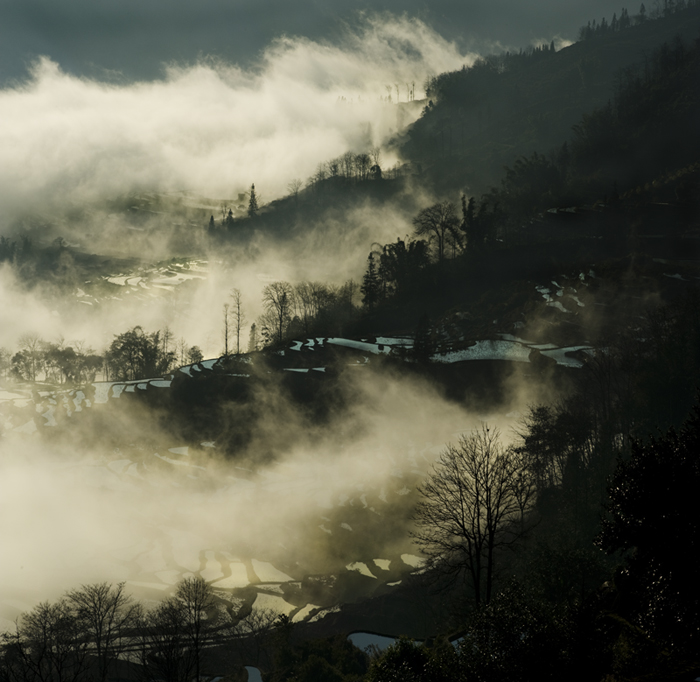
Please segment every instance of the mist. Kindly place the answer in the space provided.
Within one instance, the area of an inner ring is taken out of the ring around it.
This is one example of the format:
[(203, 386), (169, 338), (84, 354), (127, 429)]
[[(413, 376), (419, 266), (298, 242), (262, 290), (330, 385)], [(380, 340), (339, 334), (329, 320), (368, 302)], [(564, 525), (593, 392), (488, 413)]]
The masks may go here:
[[(385, 102), (388, 87), (398, 83), (401, 100), (406, 100), (406, 84), (414, 83), (418, 100), (427, 76), (474, 62), (475, 54), (464, 54), (421, 21), (404, 17), (377, 16), (366, 19), (357, 31), (345, 30), (342, 41), (333, 44), (301, 38), (281, 37), (270, 43), (257, 64), (245, 69), (206, 56), (193, 66), (170, 65), (162, 80), (121, 84), (72, 76), (47, 56), (35, 61), (28, 79), (0, 91), (0, 114), (4, 123), (0, 136), (0, 195), (6, 223), (28, 212), (53, 212), (143, 190), (196, 190), (215, 197), (231, 197), (255, 184), (265, 201), (282, 195), (293, 178), (307, 179), (319, 164), (348, 150), (361, 151), (384, 142), (397, 131), (396, 92), (392, 104)], [(405, 124), (420, 113), (419, 107), (400, 114)]]
[[(101, 354), (115, 335), (139, 324), (147, 331), (165, 330), (215, 358), (222, 352), (222, 309), (234, 287), (242, 292), (247, 326), (262, 312), (261, 292), (267, 282), (317, 280), (331, 285), (360, 280), (373, 242), (388, 243), (411, 233), (416, 208), (432, 199), (407, 181), (403, 194), (382, 206), (362, 199), (348, 211), (325, 210), (284, 239), (256, 232), (247, 243), (218, 248), (202, 238), (207, 222), (184, 225), (188, 236), (174, 258), (172, 215), (151, 215), (136, 230), (111, 204), (149, 193), (189, 192), (209, 198), (197, 208), (212, 214), (255, 184), (264, 204), (285, 195), (292, 179), (307, 180), (321, 163), (347, 152), (384, 146), (422, 113), (420, 102), (407, 102), (410, 87), (419, 101), (428, 76), (470, 65), (477, 58), (417, 19), (373, 14), (333, 43), (301, 37), (279, 37), (245, 68), (206, 55), (193, 64), (170, 64), (163, 79), (136, 82), (74, 75), (49, 55), (35, 61), (28, 77), (0, 90), (0, 197), (3, 233), (30, 233), (41, 243), (62, 235), (77, 251), (96, 255), (95, 275), (62, 289), (48, 281), (23, 283), (9, 267), (0, 268), (0, 300), (4, 303), (0, 343), (14, 351), (21, 336), (33, 332), (48, 341), (82, 341)], [(68, 438), (26, 433), (11, 409), (0, 444), (0, 533), (3, 538), (0, 593), (0, 625), (8, 626), (20, 613), (81, 583), (122, 580), (152, 599), (193, 572), (229, 588), (247, 585), (254, 570), (262, 582), (288, 581), (378, 559), (397, 563), (413, 549), (407, 534), (416, 488), (443, 447), (488, 417), (481, 408), (448, 401), (428, 381), (365, 371), (345, 383), (345, 406), (318, 425), (300, 405), (272, 388), (253, 395), (260, 411), (250, 429), (255, 437), (232, 459), (225, 459), (215, 441), (186, 446), (164, 427), (163, 411), (124, 398), (88, 408), (105, 420), (84, 421), (73, 413)], [(517, 413), (529, 401), (527, 382), (514, 375), (508, 404), (498, 406), (498, 414)], [(189, 276), (175, 285), (156, 281), (177, 266)], [(249, 416), (232, 405), (225, 418), (233, 425)], [(382, 166), (401, 162), (384, 148)]]
[[(115, 448), (107, 429), (95, 430), (74, 414), (69, 441), (7, 431), (0, 463), (0, 532), (3, 538), (0, 595), (2, 625), (7, 626), (21, 612), (76, 585), (97, 581), (128, 581), (128, 588), (152, 599), (182, 578), (198, 572), (216, 587), (242, 587), (249, 583), (244, 564), (255, 566), (262, 581), (299, 580), (304, 574), (343, 570), (347, 563), (397, 558), (412, 549), (407, 532), (416, 487), (446, 443), (475, 428), (483, 418), (494, 424), (496, 418), (443, 399), (429, 383), (385, 372), (350, 375), (343, 390), (349, 406), (321, 425), (310, 422), (304, 408), (282, 393), (264, 390), (255, 397), (261, 407), (251, 443), (233, 459), (223, 459), (214, 442), (183, 449), (168, 431), (158, 428), (157, 414), (138, 403), (95, 405), (88, 412), (99, 410), (122, 438), (122, 447)], [(246, 418), (232, 406), (228, 420)], [(220, 562), (233, 570), (227, 578), (221, 573)], [(502, 429), (513, 422), (503, 418)]]
[[(71, 75), (46, 56), (35, 62), (29, 78), (0, 90), (0, 115), (5, 123), (0, 134), (0, 231), (6, 234), (29, 233), (40, 245), (61, 236), (76, 248), (91, 253), (161, 261), (183, 252), (209, 261), (202, 279), (170, 296), (155, 290), (129, 296), (130, 286), (94, 294), (76, 275), (76, 288), (66, 296), (46, 283), (33, 283), (29, 294), (6, 268), (0, 277), (0, 297), (7, 302), (6, 323), (0, 331), (0, 345), (13, 349), (22, 335), (35, 332), (47, 340), (83, 340), (100, 352), (117, 334), (138, 323), (151, 330), (167, 327), (212, 357), (221, 352), (220, 312), (232, 286), (244, 291), (249, 325), (261, 312), (260, 296), (263, 285), (275, 280), (322, 280), (334, 284), (361, 277), (371, 243), (392, 240), (411, 232), (409, 209), (421, 197), (418, 191), (402, 211), (359, 205), (346, 215), (321, 215), (285, 246), (261, 235), (245, 248), (208, 253), (200, 236), (210, 213), (219, 218), (222, 205), (232, 205), (254, 182), (263, 205), (286, 193), (291, 179), (306, 180), (320, 164), (347, 151), (363, 151), (383, 144), (420, 113), (420, 105), (406, 103), (408, 83), (419, 99), (426, 76), (473, 62), (475, 55), (463, 53), (419, 20), (387, 15), (367, 18), (356, 31), (346, 27), (341, 42), (331, 43), (282, 36), (270, 44), (256, 63), (245, 69), (205, 56), (193, 66), (169, 65), (165, 78), (152, 82), (118, 83)], [(201, 214), (199, 225), (175, 213), (146, 212), (136, 228), (124, 218), (132, 196), (183, 189), (210, 199), (189, 199)], [(113, 276), (137, 264), (115, 263)], [(386, 167), (398, 161), (385, 152), (381, 163)], [(402, 104), (396, 104), (396, 83)]]
[[(321, 211), (314, 220), (301, 224), (292, 239), (282, 240), (271, 234), (257, 234), (244, 246), (236, 244), (202, 249), (198, 255), (178, 258), (188, 279), (180, 283), (162, 276), (172, 265), (169, 248), (171, 228), (167, 225), (144, 241), (115, 217), (112, 234), (100, 236), (90, 219), (51, 227), (51, 234), (64, 236), (86, 250), (104, 254), (119, 248), (122, 259), (99, 258), (111, 262), (111, 269), (88, 280), (75, 276), (75, 286), (58, 288), (49, 281), (32, 282), (30, 287), (8, 266), (0, 267), (0, 300), (4, 301), (3, 318), (7, 323), (0, 327), (0, 347), (16, 350), (19, 339), (27, 334), (37, 334), (46, 341), (64, 340), (70, 345), (80, 340), (99, 353), (103, 352), (117, 335), (138, 324), (148, 331), (169, 329), (174, 338), (200, 347), (206, 357), (218, 357), (223, 351), (222, 310), (234, 288), (241, 292), (246, 323), (244, 333), (246, 344), (249, 326), (263, 313), (262, 290), (272, 281), (318, 281), (330, 285), (340, 285), (352, 280), (359, 286), (373, 242), (386, 243), (413, 233), (411, 221), (417, 203), (426, 199), (420, 190), (410, 187), (398, 199), (382, 205), (360, 201), (351, 209)], [(203, 232), (206, 224), (203, 220), (201, 225), (189, 228), (194, 234)]]

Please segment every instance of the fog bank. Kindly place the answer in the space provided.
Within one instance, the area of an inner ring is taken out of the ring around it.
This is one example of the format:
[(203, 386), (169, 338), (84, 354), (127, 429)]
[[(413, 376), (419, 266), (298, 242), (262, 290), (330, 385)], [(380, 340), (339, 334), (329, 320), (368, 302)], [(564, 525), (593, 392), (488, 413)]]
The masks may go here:
[[(42, 600), (55, 598), (65, 590), (91, 581), (129, 581), (130, 589), (146, 588), (156, 595), (187, 575), (200, 574), (217, 587), (243, 587), (251, 581), (243, 565), (247, 562), (279, 581), (298, 580), (306, 573), (343, 570), (349, 562), (396, 558), (411, 548), (406, 532), (416, 487), (443, 446), (479, 424), (477, 414), (441, 398), (428, 383), (381, 373), (359, 373), (342, 387), (351, 404), (323, 425), (311, 426), (303, 407), (272, 391), (255, 398), (263, 404), (253, 442), (233, 460), (222, 460), (213, 442), (185, 449), (159, 426), (157, 416), (136, 402), (132, 412), (123, 409), (125, 397), (82, 410), (99, 410), (120, 420), (123, 446), (107, 446), (104, 433), (94, 433), (76, 413), (72, 418), (70, 442), (8, 430), (0, 442), (0, 533), (4, 539), (1, 559), (0, 626)], [(274, 461), (260, 462), (260, 452), (276, 448)], [(228, 417), (235, 422), (238, 412), (233, 404)]]
[[(193, 66), (169, 66), (166, 77), (158, 81), (123, 84), (80, 78), (66, 73), (48, 56), (36, 61), (27, 81), (0, 90), (0, 194), (5, 220), (30, 211), (53, 211), (143, 189), (194, 189), (210, 196), (231, 197), (255, 184), (265, 201), (285, 193), (291, 179), (311, 176), (318, 163), (348, 151), (360, 151), (382, 143), (397, 130), (396, 83), (405, 102), (407, 85), (415, 83), (416, 99), (420, 98), (425, 77), (471, 63), (476, 55), (463, 53), (419, 20), (386, 16), (366, 19), (358, 31), (347, 30), (338, 44), (282, 36), (269, 45), (256, 67), (243, 69), (206, 56)], [(401, 122), (408, 123), (415, 111), (401, 113)], [(393, 91), (393, 104), (385, 102), (388, 85)]]

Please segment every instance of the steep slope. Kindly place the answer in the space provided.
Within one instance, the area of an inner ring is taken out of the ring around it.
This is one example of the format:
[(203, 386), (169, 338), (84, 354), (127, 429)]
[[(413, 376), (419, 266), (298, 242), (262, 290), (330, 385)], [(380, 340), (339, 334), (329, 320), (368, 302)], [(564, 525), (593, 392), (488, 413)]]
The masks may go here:
[(664, 18), (578, 42), (555, 53), (545, 46), (546, 51), (488, 58), (469, 69), (439, 75), (431, 83), (429, 89), (430, 102), (421, 118), (395, 143), (402, 154), (422, 169), (426, 181), (440, 194), (467, 186), (472, 194), (484, 191), (499, 180), (504, 165), (512, 163), (518, 156), (547, 151), (562, 144), (569, 136), (571, 128), (585, 114), (615, 98), (617, 90), (629, 72), (642, 69), (651, 52), (662, 43), (673, 44), (678, 38), (689, 44), (697, 37), (700, 26), (700, 6), (696, 5)]

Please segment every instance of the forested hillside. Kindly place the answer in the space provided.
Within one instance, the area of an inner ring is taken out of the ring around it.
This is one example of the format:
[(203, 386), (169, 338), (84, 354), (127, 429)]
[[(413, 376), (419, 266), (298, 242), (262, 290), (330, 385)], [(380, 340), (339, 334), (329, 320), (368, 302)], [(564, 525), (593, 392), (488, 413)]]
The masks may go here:
[(670, 51), (683, 40), (688, 47), (696, 39), (700, 28), (700, 11), (697, 5), (681, 3), (659, 20), (651, 21), (625, 13), (620, 17), (601, 21), (594, 32), (582, 30), (583, 40), (557, 51), (553, 45), (544, 45), (516, 54), (506, 54), (483, 58), (471, 68), (436, 76), (429, 84), (427, 91), (428, 102), (422, 118), (397, 142), (403, 154), (420, 167), (426, 181), (431, 182), (439, 194), (467, 188), (470, 193), (480, 193), (499, 182), (504, 165), (511, 165), (516, 158), (537, 152), (546, 154), (562, 145), (569, 137), (572, 126), (580, 124), (582, 116), (610, 103), (614, 106), (633, 78), (648, 78), (654, 67), (652, 53), (664, 42)]

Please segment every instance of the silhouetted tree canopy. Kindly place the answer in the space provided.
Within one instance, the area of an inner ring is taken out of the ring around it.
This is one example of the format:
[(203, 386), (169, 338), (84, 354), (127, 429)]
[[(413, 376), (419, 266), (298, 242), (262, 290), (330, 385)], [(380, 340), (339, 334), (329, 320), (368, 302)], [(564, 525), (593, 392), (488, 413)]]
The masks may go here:
[(128, 331), (116, 336), (105, 356), (105, 361), (111, 378), (119, 380), (131, 380), (162, 376), (170, 370), (175, 361), (175, 353), (166, 347), (159, 331), (146, 334), (139, 325)]

